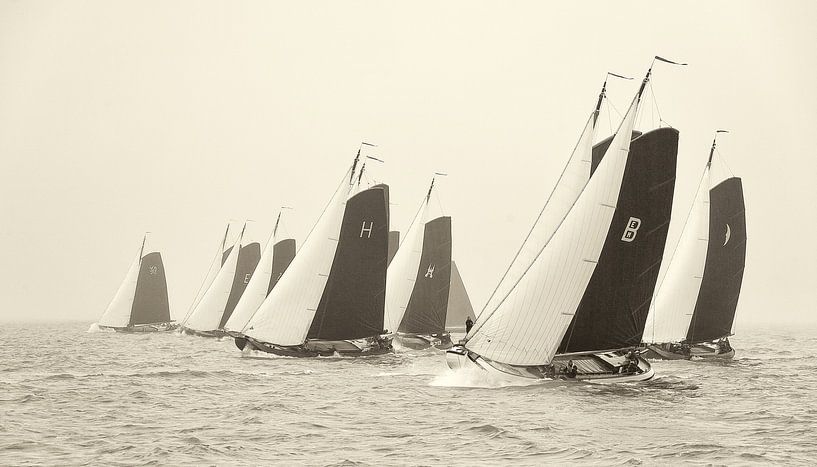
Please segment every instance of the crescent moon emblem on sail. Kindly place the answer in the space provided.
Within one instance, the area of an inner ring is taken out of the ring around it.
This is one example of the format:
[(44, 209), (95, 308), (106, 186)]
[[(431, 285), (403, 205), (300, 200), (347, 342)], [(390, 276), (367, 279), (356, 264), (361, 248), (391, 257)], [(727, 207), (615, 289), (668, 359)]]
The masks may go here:
[(729, 224), (726, 224), (726, 228), (725, 239), (723, 245), (724, 246), (727, 244), (730, 239), (731, 235), (731, 230)]

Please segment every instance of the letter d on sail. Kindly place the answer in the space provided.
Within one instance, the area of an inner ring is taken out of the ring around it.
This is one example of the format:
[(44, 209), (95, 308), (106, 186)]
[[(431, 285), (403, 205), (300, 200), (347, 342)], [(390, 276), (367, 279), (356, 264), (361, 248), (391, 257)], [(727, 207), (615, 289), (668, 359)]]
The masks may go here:
[(368, 228), (366, 221), (363, 221), (363, 222), (360, 234), (360, 238), (363, 238), (365, 232), (367, 234), (366, 238), (371, 238), (371, 234), (373, 229), (373, 221), (368, 222)]
[(641, 219), (634, 217), (630, 217), (625, 230), (622, 236), (621, 240), (625, 242), (632, 242), (636, 238), (637, 232), (640, 227), (641, 223)]

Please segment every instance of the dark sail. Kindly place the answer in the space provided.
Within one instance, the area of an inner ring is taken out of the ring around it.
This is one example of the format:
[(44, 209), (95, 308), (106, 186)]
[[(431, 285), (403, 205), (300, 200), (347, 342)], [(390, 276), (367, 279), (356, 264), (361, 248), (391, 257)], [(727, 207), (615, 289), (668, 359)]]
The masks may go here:
[(376, 185), (351, 197), (346, 204), (337, 248), (324, 291), (308, 334), (309, 339), (341, 340), (361, 338), (382, 334), (384, 319), (386, 273), (388, 254), (388, 187), (384, 185)]
[(725, 180), (710, 190), (709, 240), (703, 277), (696, 305), (687, 335), (687, 342), (692, 343), (706, 342), (730, 335), (741, 288), (745, 262), (746, 236), (745, 211), (741, 178), (733, 177)]
[(445, 330), (451, 275), (451, 218), (446, 216), (437, 218), (425, 224), (422, 252), (414, 286), (402, 321), (398, 328), (399, 332), (420, 334), (441, 333)]
[(446, 319), (446, 328), (450, 329), (457, 328), (465, 329), (465, 322), (468, 317), (475, 318), (475, 313), (462, 278), (454, 261), (451, 261), (451, 278), (448, 302), (448, 311)]
[(390, 264), (393, 258), (396, 253), (399, 246), (399, 241), (400, 235), (399, 231), (390, 231), (388, 239), (388, 264)]
[(153, 252), (142, 257), (130, 319), (128, 326), (144, 324), (170, 322), (170, 316), (167, 286), (164, 266), (159, 252)]
[(233, 282), (223, 315), (219, 324), (219, 329), (222, 329), (231, 315), (246, 287), (260, 259), (260, 244), (255, 242), (240, 247), (237, 262), (236, 270), (233, 278)]
[(296, 241), (293, 239), (285, 239), (276, 243), (273, 247), (273, 258), (272, 273), (267, 292), (268, 295), (285, 271), (295, 256), (296, 252)]
[[(632, 141), (615, 213), (597, 265), (573, 319), (558, 349), (558, 353), (576, 352), (624, 348), (638, 345), (641, 339), (663, 256), (671, 215), (675, 180), (678, 143), (678, 131), (670, 128), (661, 128), (641, 135)], [(595, 166), (603, 155), (597, 155), (594, 149), (593, 160)]]
[(223, 251), (221, 261), (221, 266), (223, 266), (227, 259), (229, 255), (232, 250), (233, 246), (230, 246), (230, 247)]

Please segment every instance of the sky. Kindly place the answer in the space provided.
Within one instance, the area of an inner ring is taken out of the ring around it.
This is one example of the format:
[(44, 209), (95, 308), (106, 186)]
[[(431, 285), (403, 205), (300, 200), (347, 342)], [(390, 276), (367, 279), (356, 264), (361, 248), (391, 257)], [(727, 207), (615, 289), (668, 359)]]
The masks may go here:
[(811, 138), (817, 126), (817, 3), (810, 2), (555, 2), (205, 1), (0, 1), (0, 237), (4, 246), (0, 271), (1, 320), (97, 320), (115, 293), (146, 231), (164, 256), (173, 316), (183, 317), (203, 280), (228, 221), (250, 219), (253, 235), (265, 240), (281, 205), (294, 207), (284, 213), (284, 229), (301, 244), (363, 140), (379, 145), (371, 152), (386, 162), (368, 171), (372, 180), (390, 184), (392, 229), (406, 231), (435, 171), (449, 173), (436, 184), (443, 209), (453, 218), (453, 254), (477, 310), (484, 304), (544, 203), (573, 148), (608, 70), (637, 79), (611, 81), (600, 138), (611, 133), (655, 55), (689, 63), (686, 68), (657, 63), (638, 126), (641, 131), (668, 124), (680, 130), (675, 212), (667, 250), (675, 243), (704, 166), (715, 128), (731, 130), (719, 138), (719, 156), (743, 182), (747, 209), (747, 261), (736, 327), (769, 322), (814, 323), (817, 245), (814, 241), (817, 165)]

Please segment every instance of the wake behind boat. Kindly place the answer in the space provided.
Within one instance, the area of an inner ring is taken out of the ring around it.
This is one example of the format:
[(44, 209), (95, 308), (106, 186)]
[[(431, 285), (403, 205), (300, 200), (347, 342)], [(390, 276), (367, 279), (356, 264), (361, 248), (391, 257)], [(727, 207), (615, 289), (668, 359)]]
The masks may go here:
[(245, 349), (258, 350), (278, 355), (304, 357), (324, 356), (337, 354), (355, 356), (384, 354), (392, 351), (391, 339), (383, 329), (389, 227), (388, 187), (382, 183), (367, 189), (359, 189), (365, 164), (356, 172), (360, 157), (360, 149), (355, 159), (317, 223), (287, 270), (242, 331), (247, 341)]
[(711, 183), (712, 162), (716, 147), (717, 134), (724, 131), (719, 129), (712, 144), (709, 155), (694, 202), (662, 283), (659, 287), (648, 319), (643, 338), (647, 358), (676, 360), (674, 359), (704, 358), (731, 359), (735, 353), (728, 340), (731, 335), (741, 287), (745, 262), (746, 240), (745, 209), (741, 179), (732, 175), (713, 187)]
[(171, 320), (170, 314), (165, 271), (160, 252), (146, 248), (147, 233), (145, 235), (138, 254), (132, 263), (126, 276), (98, 324), (101, 329), (112, 329), (118, 332), (136, 333), (169, 331), (177, 327), (176, 323)]

